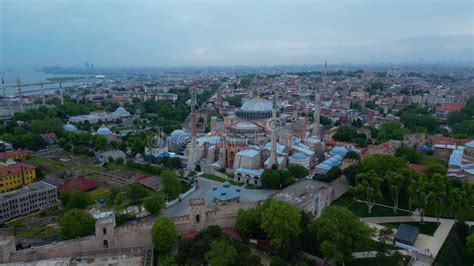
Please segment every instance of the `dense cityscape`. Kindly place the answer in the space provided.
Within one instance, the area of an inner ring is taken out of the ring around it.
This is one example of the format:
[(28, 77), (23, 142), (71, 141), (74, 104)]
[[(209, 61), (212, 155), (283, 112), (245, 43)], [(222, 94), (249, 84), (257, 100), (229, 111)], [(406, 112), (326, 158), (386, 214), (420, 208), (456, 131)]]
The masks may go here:
[[(129, 67), (119, 65), (104, 67), (94, 61), (38, 65), (25, 72), (7, 64), (0, 66), (0, 261), (3, 265), (294, 265), (474, 265), (474, 43), (470, 40), (471, 53), (466, 62), (424, 62), (422, 58), (396, 63), (337, 63), (326, 59), (308, 64), (211, 64)], [(12, 63), (6, 52), (0, 58)]]

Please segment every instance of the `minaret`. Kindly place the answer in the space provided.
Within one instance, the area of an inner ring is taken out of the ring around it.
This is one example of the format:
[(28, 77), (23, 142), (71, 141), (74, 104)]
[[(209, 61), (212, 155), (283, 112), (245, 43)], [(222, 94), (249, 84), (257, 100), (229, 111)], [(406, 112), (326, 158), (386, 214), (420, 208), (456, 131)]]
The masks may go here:
[(3, 76), (2, 78), (2, 82), (3, 96), (6, 97), (6, 88)]
[(275, 167), (278, 168), (277, 147), (277, 131), (276, 133), (277, 125), (277, 118), (276, 103), (276, 99), (275, 90), (274, 92), (273, 99), (272, 118), (270, 123), (271, 131), (272, 129), (271, 142), (271, 148), (268, 167), (271, 168)]
[(321, 137), (320, 130), (320, 98), (319, 89), (317, 89), (315, 93), (315, 106), (313, 115), (314, 119), (314, 123), (312, 131), (312, 134), (318, 139), (322, 138)]
[(20, 79), (18, 78), (17, 77), (17, 81), (18, 91), (19, 99), (20, 111), (23, 112), (24, 110), (22, 98), (22, 92), (20, 83)]
[(190, 115), (191, 129), (191, 138), (190, 149), (188, 153), (188, 164), (187, 166), (188, 170), (195, 170), (197, 159), (197, 151), (196, 138), (197, 134), (196, 123), (196, 112), (195, 108), (196, 104), (196, 97), (195, 90), (193, 90), (193, 92), (191, 100), (191, 111)]
[(41, 90), (42, 104), (45, 105), (45, 93), (44, 84), (42, 80), (41, 83)]
[(60, 104), (63, 105), (64, 105), (64, 96), (62, 87), (62, 83), (60, 81), (59, 85), (60, 91)]

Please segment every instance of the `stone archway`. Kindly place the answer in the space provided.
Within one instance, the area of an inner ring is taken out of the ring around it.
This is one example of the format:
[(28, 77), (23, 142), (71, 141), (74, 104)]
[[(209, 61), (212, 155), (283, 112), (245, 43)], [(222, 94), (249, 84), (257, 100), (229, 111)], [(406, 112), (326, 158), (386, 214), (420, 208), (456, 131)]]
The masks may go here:
[(108, 240), (104, 239), (106, 240), (103, 240), (103, 247), (107, 249), (108, 247)]

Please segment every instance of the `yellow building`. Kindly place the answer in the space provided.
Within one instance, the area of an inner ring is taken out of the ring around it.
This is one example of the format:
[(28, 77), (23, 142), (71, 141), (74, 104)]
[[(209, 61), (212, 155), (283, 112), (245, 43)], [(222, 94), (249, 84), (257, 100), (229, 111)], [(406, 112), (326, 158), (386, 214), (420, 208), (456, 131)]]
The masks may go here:
[(35, 181), (36, 177), (35, 166), (25, 163), (17, 163), (12, 165), (8, 165), (4, 163), (0, 163), (0, 192), (4, 192), (18, 188), (24, 185), (29, 184)]

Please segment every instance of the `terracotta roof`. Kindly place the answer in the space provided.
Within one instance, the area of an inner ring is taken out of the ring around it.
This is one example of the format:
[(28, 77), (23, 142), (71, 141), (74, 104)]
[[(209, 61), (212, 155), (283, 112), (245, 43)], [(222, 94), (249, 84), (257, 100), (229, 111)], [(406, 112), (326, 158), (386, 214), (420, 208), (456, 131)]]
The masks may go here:
[(24, 156), (28, 154), (28, 151), (23, 149), (19, 149), (12, 151), (8, 151), (0, 153), (0, 159), (6, 159), (18, 156), (18, 155), (22, 155)]
[(97, 182), (87, 179), (84, 177), (79, 177), (71, 181), (65, 183), (59, 186), (58, 190), (61, 192), (62, 191), (80, 191), (82, 192), (91, 190), (99, 186)]
[(431, 141), (433, 145), (440, 144), (452, 144), (450, 145), (459, 144), (463, 144), (472, 140), (473, 139), (458, 139), (449, 137), (439, 136), (432, 136), (431, 139)]
[(447, 111), (457, 111), (461, 110), (464, 106), (464, 103), (449, 103), (447, 104), (446, 104), (436, 107), (436, 109)]
[(23, 170), (35, 169), (35, 166), (25, 163), (16, 163), (16, 164), (4, 166), (5, 167), (0, 168), (0, 176), (4, 176), (11, 173), (21, 173), (23, 168)]
[(409, 168), (421, 174), (422, 173), (426, 170), (426, 167), (424, 165), (416, 164), (408, 164)]

